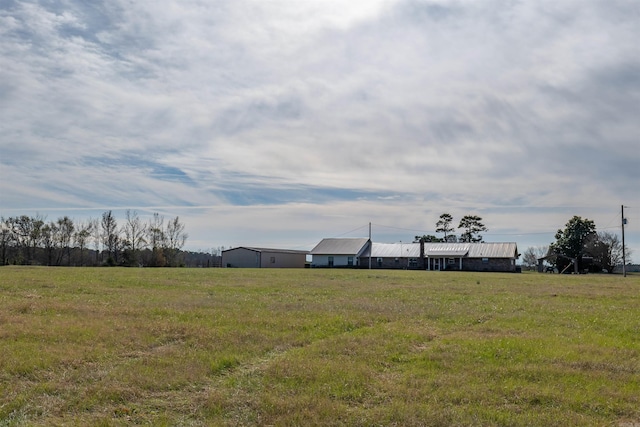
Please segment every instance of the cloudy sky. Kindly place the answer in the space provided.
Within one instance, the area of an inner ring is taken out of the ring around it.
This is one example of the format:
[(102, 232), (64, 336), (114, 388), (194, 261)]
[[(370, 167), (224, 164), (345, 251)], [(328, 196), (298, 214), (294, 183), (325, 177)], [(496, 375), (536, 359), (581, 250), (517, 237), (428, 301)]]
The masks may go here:
[(456, 223), (465, 214), (481, 215), (488, 230), (485, 241), (516, 241), (521, 249), (553, 242), (555, 233), (575, 214), (594, 220), (599, 230), (620, 233), (620, 206), (627, 206), (626, 240), (640, 260), (640, 3), (631, 0), (265, 0), (0, 0), (0, 216), (44, 214), (50, 221), (64, 215), (80, 220), (112, 209), (121, 219), (128, 208), (145, 218), (156, 212), (167, 217), (179, 216), (188, 229), (190, 250), (239, 245), (310, 249), (323, 237), (366, 237), (371, 221), (374, 241), (408, 241), (418, 234), (433, 234), (440, 213), (451, 212)]

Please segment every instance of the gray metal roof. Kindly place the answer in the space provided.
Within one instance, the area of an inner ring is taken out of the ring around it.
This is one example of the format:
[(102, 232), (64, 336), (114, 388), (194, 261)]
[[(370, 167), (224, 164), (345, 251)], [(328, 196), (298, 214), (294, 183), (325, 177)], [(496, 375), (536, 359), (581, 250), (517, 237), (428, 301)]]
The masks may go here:
[[(499, 243), (456, 243), (438, 242), (434, 243), (426, 242), (424, 246), (424, 257), (455, 257), (478, 258), (517, 258), (517, 244), (513, 242)], [(328, 238), (321, 241), (316, 247), (311, 250), (310, 254), (323, 255), (356, 255), (369, 257), (368, 238)], [(378, 258), (420, 258), (420, 243), (379, 243), (373, 242), (371, 257)]]
[[(479, 258), (510, 258), (517, 257), (517, 244), (512, 242), (504, 243), (439, 243), (441, 242), (431, 243), (428, 242), (424, 244), (424, 255), (427, 257), (456, 257)], [(400, 257), (419, 258), (420, 254), (420, 243), (378, 243), (374, 242), (372, 257)], [(363, 254), (363, 256), (369, 256), (368, 248)]]
[(305, 250), (300, 250), (280, 249), (268, 248), (248, 247), (238, 247), (234, 248), (230, 248), (221, 252), (226, 252), (240, 249), (244, 249), (256, 252), (265, 252), (277, 253), (300, 254), (308, 254), (309, 252)]
[(444, 257), (448, 256), (453, 257), (482, 258), (513, 258), (517, 257), (517, 244), (513, 242), (499, 243), (484, 243), (425, 243), (425, 256), (430, 257)]
[[(380, 243), (372, 242), (373, 247), (371, 256), (375, 258), (420, 258), (420, 243)], [(362, 256), (367, 257), (369, 256), (369, 250), (367, 247)]]
[(368, 238), (328, 238), (324, 239), (310, 251), (310, 254), (314, 255), (359, 255), (362, 250), (368, 242)]
[(425, 256), (430, 257), (462, 257), (466, 255), (469, 251), (470, 243), (454, 243), (444, 242), (442, 243), (425, 243)]
[(506, 242), (504, 243), (477, 243), (471, 244), (469, 251), (468, 257), (473, 258), (515, 258), (518, 256), (517, 249), (517, 244), (514, 242)]

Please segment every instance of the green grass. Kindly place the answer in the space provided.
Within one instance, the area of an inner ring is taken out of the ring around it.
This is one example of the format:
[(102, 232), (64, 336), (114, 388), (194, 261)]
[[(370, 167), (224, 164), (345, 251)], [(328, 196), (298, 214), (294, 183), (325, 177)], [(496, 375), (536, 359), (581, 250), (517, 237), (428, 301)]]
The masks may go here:
[(458, 273), (406, 271), (330, 270), (4, 268), (0, 269), (0, 426), (77, 425), (373, 425), (640, 426), (640, 276), (631, 276)]

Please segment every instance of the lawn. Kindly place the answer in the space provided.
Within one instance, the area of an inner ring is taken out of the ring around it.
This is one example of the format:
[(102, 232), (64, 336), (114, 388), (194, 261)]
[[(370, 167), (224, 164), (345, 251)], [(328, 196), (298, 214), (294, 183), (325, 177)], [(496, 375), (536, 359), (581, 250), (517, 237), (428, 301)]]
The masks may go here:
[(147, 269), (0, 267), (0, 426), (79, 425), (334, 425), (603, 426), (640, 427), (640, 276), (521, 274), (356, 270)]

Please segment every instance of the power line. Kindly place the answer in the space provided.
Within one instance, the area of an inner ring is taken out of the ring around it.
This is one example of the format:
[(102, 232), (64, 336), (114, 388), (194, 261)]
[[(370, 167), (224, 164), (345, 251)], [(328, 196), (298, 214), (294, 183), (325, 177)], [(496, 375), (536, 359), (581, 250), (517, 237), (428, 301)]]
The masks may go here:
[(366, 226), (362, 226), (350, 231), (344, 233), (336, 236), (334, 237), (338, 238), (344, 236), (348, 234), (350, 234), (356, 231), (358, 231), (364, 228), (368, 227), (368, 225), (364, 225)]
[[(488, 235), (492, 236), (501, 235), (534, 235), (555, 234), (557, 231), (557, 229), (552, 231), (532, 232), (503, 233), (491, 232), (486, 232), (482, 235)], [(392, 226), (383, 225), (379, 224), (371, 224), (380, 227), (398, 230), (406, 231), (410, 231), (414, 233), (421, 233), (425, 234), (430, 233), (437, 233), (436, 231), (430, 230), (421, 230), (404, 228)]]

